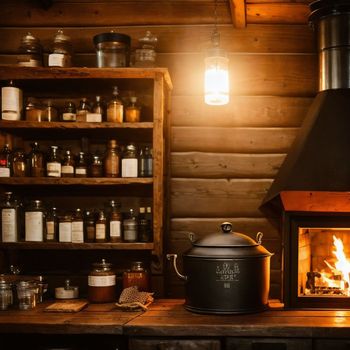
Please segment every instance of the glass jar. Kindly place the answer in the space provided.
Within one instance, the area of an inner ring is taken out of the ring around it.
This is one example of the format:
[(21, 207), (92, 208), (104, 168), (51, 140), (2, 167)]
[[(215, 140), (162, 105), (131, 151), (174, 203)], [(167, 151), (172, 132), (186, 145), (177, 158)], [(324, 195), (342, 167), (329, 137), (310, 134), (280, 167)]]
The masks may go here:
[(53, 40), (53, 44), (52, 51), (48, 58), (48, 67), (71, 67), (71, 60), (72, 48), (71, 41), (69, 36), (65, 35), (61, 29), (59, 29), (56, 34)]
[(105, 175), (107, 177), (119, 177), (120, 175), (119, 165), (120, 159), (119, 153), (117, 147), (117, 141), (113, 139), (108, 141), (107, 150), (104, 161)]
[(25, 211), (25, 241), (30, 242), (43, 242), (44, 237), (45, 225), (45, 211), (41, 200), (31, 200), (28, 206)]
[(88, 102), (87, 98), (82, 98), (82, 99), (79, 104), (79, 107), (77, 108), (76, 117), (76, 121), (79, 122), (86, 122), (87, 120), (87, 113), (91, 112), (90, 111), (90, 106)]
[(30, 121), (34, 121), (41, 122), (43, 118), (43, 111), (38, 102), (33, 99), (29, 98), (25, 107), (25, 120)]
[(6, 143), (0, 152), (0, 177), (10, 177), (12, 173), (12, 157), (13, 155), (11, 150), (9, 146), (10, 145)]
[(17, 242), (19, 239), (19, 206), (17, 202), (13, 198), (13, 192), (5, 192), (5, 197), (1, 205), (1, 224), (2, 242)]
[(36, 307), (37, 295), (36, 297), (37, 292), (37, 288), (32, 282), (28, 281), (21, 281), (16, 284), (16, 288), (19, 305), (19, 309), (22, 310), (28, 310), (32, 309)]
[(83, 243), (84, 241), (84, 225), (83, 216), (80, 208), (77, 208), (74, 213), (72, 219), (72, 243)]
[(59, 220), (59, 242), (65, 242), (67, 243), (72, 242), (72, 216), (68, 214), (65, 215), (60, 217)]
[(92, 113), (88, 113), (87, 116), (87, 122), (102, 122), (103, 118), (104, 120), (105, 109), (103, 103), (101, 102), (101, 98), (100, 96), (96, 96), (96, 99), (92, 107)]
[(116, 85), (113, 89), (113, 96), (112, 100), (108, 103), (107, 108), (107, 122), (123, 123), (123, 114), (124, 113), (123, 109), (123, 105), (121, 100), (119, 97), (119, 91), (117, 86)]
[(74, 102), (70, 101), (69, 101), (65, 104), (62, 115), (61, 117), (63, 122), (76, 122), (76, 108)]
[(53, 106), (51, 100), (49, 100), (45, 102), (43, 108), (42, 121), (46, 121), (51, 122), (58, 121), (58, 112), (57, 108)]
[(75, 169), (75, 162), (73, 158), (70, 150), (66, 150), (65, 153), (63, 161), (61, 167), (61, 176), (64, 177), (74, 177)]
[(128, 242), (137, 242), (138, 238), (138, 225), (137, 218), (135, 214), (133, 209), (129, 209), (129, 211), (128, 215), (123, 221), (123, 241)]
[(89, 176), (92, 177), (102, 177), (103, 175), (103, 165), (100, 156), (95, 154), (92, 158), (92, 162), (90, 163), (89, 172)]
[(138, 177), (138, 165), (137, 152), (135, 144), (131, 143), (126, 146), (126, 147), (122, 157), (121, 164), (121, 176), (124, 177)]
[(7, 282), (4, 280), (0, 280), (0, 310), (6, 310), (13, 305), (13, 297), (12, 284)]
[(31, 146), (32, 148), (29, 154), (28, 159), (29, 157), (30, 176), (35, 177), (43, 177), (45, 174), (44, 160), (44, 156), (42, 152), (40, 150), (38, 142), (34, 142)]
[(103, 258), (102, 261), (98, 263), (93, 263), (93, 268), (88, 277), (88, 300), (93, 303), (106, 303), (115, 301), (116, 297), (116, 275), (112, 268), (112, 264), (108, 263)]
[(7, 120), (16, 121), (21, 119), (23, 107), (22, 102), (23, 104), (22, 90), (15, 86), (13, 81), (11, 79), (8, 84), (1, 88), (1, 103), (2, 119)]
[(140, 117), (141, 107), (136, 104), (137, 102), (137, 97), (135, 96), (131, 97), (130, 98), (130, 104), (127, 108), (126, 106), (125, 117), (125, 121), (128, 122), (134, 123), (135, 122), (140, 122)]
[(13, 171), (12, 172), (14, 177), (25, 177), (27, 174), (27, 163), (24, 151), (23, 149), (19, 149), (14, 152), (13, 157), (12, 167)]
[(46, 237), (45, 241), (49, 242), (53, 242), (57, 241), (58, 235), (58, 223), (57, 210), (54, 206), (47, 211), (46, 220)]
[(123, 273), (123, 289), (134, 286), (138, 287), (138, 290), (141, 291), (149, 292), (151, 291), (150, 284), (150, 276), (148, 272), (145, 268), (143, 262), (137, 261), (131, 263), (131, 268)]
[(84, 233), (86, 242), (94, 242), (95, 240), (95, 221), (94, 214), (92, 211), (88, 210), (85, 212), (84, 221), (84, 227), (85, 231)]
[(145, 207), (140, 207), (139, 209), (138, 222), (138, 238), (140, 242), (150, 242), (152, 239), (152, 234), (151, 221), (149, 220), (148, 219), (146, 215), (146, 211)]
[(50, 148), (46, 165), (46, 175), (49, 177), (61, 177), (61, 163), (57, 153), (58, 147), (59, 146), (50, 146)]
[(147, 146), (143, 147), (145, 148), (141, 148), (139, 155), (138, 162), (138, 175), (141, 177), (152, 177), (153, 175), (153, 161), (152, 150)]
[(121, 242), (121, 228), (122, 218), (120, 210), (121, 205), (113, 200), (110, 200), (109, 203), (110, 210), (109, 217), (109, 234), (110, 242), (114, 243), (119, 242)]
[(85, 158), (85, 153), (83, 152), (79, 152), (79, 156), (76, 164), (75, 171), (75, 177), (82, 178), (86, 178), (87, 176), (87, 164)]
[(19, 49), (19, 54), (17, 57), (17, 62), (19, 66), (36, 67), (43, 66), (42, 47), (40, 43), (40, 40), (33, 36), (29, 31), (25, 36), (22, 37)]
[(156, 55), (155, 48), (158, 40), (156, 36), (151, 33), (150, 31), (146, 31), (146, 32), (145, 36), (139, 39), (139, 41), (141, 48), (135, 50), (135, 66), (138, 67), (155, 67), (156, 59)]
[(96, 219), (95, 230), (95, 241), (99, 243), (103, 243), (107, 241), (106, 228), (106, 218), (103, 210), (100, 210), (99, 213), (97, 221)]
[(118, 33), (112, 31), (108, 33), (102, 33), (94, 36), (93, 41), (95, 46), (97, 58), (97, 67), (125, 67), (129, 66), (130, 54), (130, 46), (131, 40), (130, 36), (124, 34)]

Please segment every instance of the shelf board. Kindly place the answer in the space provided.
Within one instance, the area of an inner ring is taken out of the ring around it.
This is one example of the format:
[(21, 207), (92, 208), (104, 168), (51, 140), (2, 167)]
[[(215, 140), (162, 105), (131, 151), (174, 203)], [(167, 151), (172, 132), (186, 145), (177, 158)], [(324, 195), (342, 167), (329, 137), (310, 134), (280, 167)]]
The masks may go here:
[(104, 178), (106, 177), (98, 178), (63, 178), (35, 177), (12, 177), (8, 178), (2, 177), (0, 180), (0, 185), (12, 185), (16, 186), (37, 185), (47, 185), (68, 186), (72, 185), (87, 186), (109, 186), (122, 185), (141, 184), (145, 184), (145, 185), (153, 183), (153, 178)]
[(82, 243), (72, 243), (50, 242), (24, 242), (8, 243), (0, 242), (0, 249), (19, 250), (64, 250), (154, 250), (154, 243), (129, 243), (125, 242), (117, 243), (90, 243), (86, 242)]
[(102, 129), (153, 129), (153, 122), (149, 122), (127, 123), (128, 122), (121, 123), (103, 122), (99, 123), (87, 122), (45, 122), (23, 121), (14, 121), (0, 120), (0, 128), (3, 129), (51, 129), (72, 130), (79, 129), (77, 130)]

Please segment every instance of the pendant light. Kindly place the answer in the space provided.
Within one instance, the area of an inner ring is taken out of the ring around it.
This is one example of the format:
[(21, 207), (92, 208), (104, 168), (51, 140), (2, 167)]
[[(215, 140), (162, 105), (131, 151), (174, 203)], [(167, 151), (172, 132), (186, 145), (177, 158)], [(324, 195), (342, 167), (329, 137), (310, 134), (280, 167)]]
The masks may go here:
[(220, 35), (217, 29), (217, 0), (215, 0), (214, 14), (215, 24), (213, 32), (211, 37), (212, 47), (207, 50), (207, 54), (205, 60), (204, 90), (204, 99), (206, 104), (211, 105), (226, 105), (229, 101), (229, 73), (228, 69), (229, 61), (226, 51), (219, 48), (220, 42)]

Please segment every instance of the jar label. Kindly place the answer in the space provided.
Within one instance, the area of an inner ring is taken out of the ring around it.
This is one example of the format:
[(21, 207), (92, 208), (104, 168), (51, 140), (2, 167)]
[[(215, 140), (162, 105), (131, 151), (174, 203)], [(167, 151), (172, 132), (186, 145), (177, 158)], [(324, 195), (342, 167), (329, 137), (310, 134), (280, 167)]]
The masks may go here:
[(119, 221), (110, 221), (110, 236), (113, 237), (120, 237), (121, 235), (121, 222)]
[(48, 66), (63, 67), (68, 67), (70, 64), (68, 55), (57, 53), (53, 53), (49, 55), (48, 60)]
[(21, 90), (15, 87), (3, 87), (2, 90), (2, 119), (7, 120), (20, 120), (21, 109), (22, 103), (22, 94)]
[(83, 243), (84, 241), (83, 222), (84, 221), (73, 221), (72, 224), (72, 243)]
[(122, 170), (121, 168), (122, 173), (122, 177), (137, 177), (138, 175), (138, 162), (136, 158), (126, 158), (122, 159)]
[(0, 177), (10, 177), (10, 169), (6, 167), (1, 167), (0, 170)]
[(50, 177), (61, 177), (61, 164), (57, 162), (48, 162), (47, 165), (47, 176)]
[(74, 174), (74, 167), (70, 165), (62, 165), (61, 170), (62, 174)]
[(86, 121), (89, 122), (102, 122), (102, 115), (99, 113), (87, 113), (86, 116)]
[(87, 173), (87, 169), (85, 168), (76, 168), (75, 173), (79, 175), (86, 175)]
[(43, 213), (41, 212), (25, 212), (25, 241), (33, 241), (42, 242), (43, 240)]
[(62, 242), (72, 242), (72, 223), (70, 222), (60, 222), (59, 225), (59, 241)]
[(106, 228), (105, 224), (96, 224), (96, 239), (100, 239), (102, 240), (106, 238)]
[(65, 121), (76, 121), (76, 114), (74, 113), (63, 113), (62, 116), (62, 120)]
[(2, 241), (5, 242), (16, 242), (17, 240), (17, 236), (16, 232), (17, 232), (16, 210), (14, 209), (8, 208), (10, 209), (2, 209), (2, 213), (1, 217), (2, 221)]
[(54, 221), (47, 221), (46, 224), (46, 230), (47, 230), (46, 234), (47, 240), (53, 240), (54, 238)]
[(100, 287), (115, 286), (116, 284), (116, 276), (114, 275), (109, 275), (107, 276), (88, 276), (88, 286), (96, 287)]

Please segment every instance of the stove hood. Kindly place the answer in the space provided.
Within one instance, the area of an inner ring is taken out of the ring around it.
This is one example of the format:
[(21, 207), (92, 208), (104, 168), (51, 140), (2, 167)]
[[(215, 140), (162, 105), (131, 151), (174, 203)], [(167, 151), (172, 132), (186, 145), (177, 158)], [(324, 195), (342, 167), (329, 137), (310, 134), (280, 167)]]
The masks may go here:
[(312, 104), (305, 118), (297, 136), (263, 202), (260, 208), (263, 212), (271, 214), (271, 210), (275, 213), (280, 212), (283, 208), (282, 192), (291, 191), (302, 191), (349, 192), (350, 188), (350, 0), (318, 0), (310, 4), (311, 13), (309, 19), (311, 25), (317, 34), (319, 54), (319, 91)]

